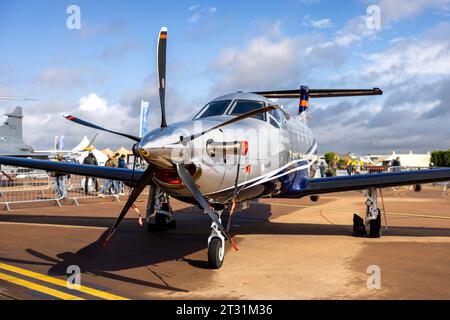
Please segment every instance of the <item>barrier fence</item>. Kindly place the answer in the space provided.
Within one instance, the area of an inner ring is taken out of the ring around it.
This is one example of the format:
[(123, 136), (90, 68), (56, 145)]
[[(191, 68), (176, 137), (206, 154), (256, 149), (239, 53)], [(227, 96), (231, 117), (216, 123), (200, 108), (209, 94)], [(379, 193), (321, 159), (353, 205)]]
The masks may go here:
[[(102, 199), (107, 198), (115, 201), (119, 201), (120, 197), (129, 195), (131, 189), (122, 183), (117, 181), (107, 181), (104, 179), (97, 179), (76, 175), (54, 176), (56, 175), (45, 171), (23, 169), (19, 168), (12, 171), (10, 167), (10, 171), (0, 171), (0, 204), (8, 211), (12, 211), (12, 205), (16, 204), (46, 202), (53, 203), (58, 206), (62, 206), (62, 200), (69, 200), (71, 204), (78, 205), (80, 201), (90, 199)], [(87, 187), (86, 191), (86, 179), (88, 180)]]
[(53, 191), (51, 177), (46, 172), (42, 171), (28, 172), (25, 170), (16, 170), (14, 171), (1, 171), (0, 180), (0, 203), (3, 204), (6, 210), (10, 211), (12, 203), (13, 204), (35, 202), (50, 202), (54, 201), (56, 205), (61, 206), (60, 201), (62, 197), (56, 195)]

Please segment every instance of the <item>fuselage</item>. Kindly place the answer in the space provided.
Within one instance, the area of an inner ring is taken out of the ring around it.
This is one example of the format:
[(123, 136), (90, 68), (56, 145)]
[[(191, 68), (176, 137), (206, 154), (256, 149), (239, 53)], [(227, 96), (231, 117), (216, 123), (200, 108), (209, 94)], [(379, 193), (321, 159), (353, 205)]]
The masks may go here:
[(290, 115), (282, 109), (277, 109), (216, 129), (186, 143), (182, 143), (180, 137), (189, 136), (206, 131), (211, 128), (249, 110), (276, 104), (261, 96), (249, 93), (235, 93), (217, 98), (209, 102), (192, 120), (176, 123), (164, 128), (154, 130), (142, 139), (139, 148), (141, 155), (156, 168), (154, 182), (169, 195), (181, 199), (189, 200), (192, 196), (179, 179), (173, 167), (174, 163), (183, 163), (193, 176), (202, 193), (213, 203), (227, 203), (236, 193), (238, 202), (266, 196), (276, 196), (290, 191), (290, 188), (299, 177), (305, 178), (314, 174), (313, 163), (317, 162), (317, 144), (311, 131), (302, 120)]

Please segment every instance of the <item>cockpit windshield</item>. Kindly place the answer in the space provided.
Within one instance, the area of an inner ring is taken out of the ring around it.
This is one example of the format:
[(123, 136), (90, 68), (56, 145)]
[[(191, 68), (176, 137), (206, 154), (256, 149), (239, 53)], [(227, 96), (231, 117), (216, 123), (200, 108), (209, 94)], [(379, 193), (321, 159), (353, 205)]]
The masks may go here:
[[(232, 115), (239, 115), (255, 110), (259, 109), (264, 107), (264, 102), (259, 101), (247, 100), (236, 100), (235, 104), (233, 108), (230, 113)], [(264, 113), (260, 113), (255, 115), (252, 117), (258, 119), (265, 121), (265, 115)]]
[(205, 118), (213, 116), (223, 115), (228, 106), (231, 100), (222, 100), (220, 101), (214, 101), (207, 104), (200, 112), (195, 118), (196, 119)]

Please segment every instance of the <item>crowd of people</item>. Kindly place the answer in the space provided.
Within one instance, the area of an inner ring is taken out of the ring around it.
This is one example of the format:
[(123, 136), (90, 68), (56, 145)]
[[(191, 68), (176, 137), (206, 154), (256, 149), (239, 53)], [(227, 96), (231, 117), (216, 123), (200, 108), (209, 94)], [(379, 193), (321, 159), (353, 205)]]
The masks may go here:
[[(101, 189), (99, 192), (99, 183), (98, 178), (86, 176), (84, 180), (84, 192), (87, 196), (89, 192), (90, 181), (91, 183), (96, 195), (104, 196), (111, 195), (124, 195), (124, 184), (121, 182), (108, 179), (105, 179)], [(55, 192), (58, 197), (63, 199), (67, 197), (66, 181), (71, 176), (64, 173), (53, 172), (52, 175), (55, 179), (54, 188)], [(105, 164), (105, 167), (122, 168), (127, 168), (126, 156), (122, 154), (117, 153), (113, 155), (108, 155), (108, 159)], [(86, 165), (98, 166), (99, 164), (93, 152), (90, 152), (84, 159), (82, 163)], [(61, 162), (66, 162), (64, 158), (61, 154), (56, 156), (56, 161)]]

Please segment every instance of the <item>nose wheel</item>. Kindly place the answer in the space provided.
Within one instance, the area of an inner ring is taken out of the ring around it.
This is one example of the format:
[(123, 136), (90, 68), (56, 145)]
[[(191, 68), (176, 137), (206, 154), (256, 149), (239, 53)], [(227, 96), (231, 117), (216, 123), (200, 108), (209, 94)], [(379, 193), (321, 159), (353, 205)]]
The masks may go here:
[(208, 246), (208, 262), (209, 266), (213, 269), (220, 269), (223, 263), (224, 259), (224, 247), (221, 239), (217, 237), (214, 237), (210, 242)]
[[(224, 236), (215, 222), (213, 222), (211, 226), (211, 234), (208, 239), (208, 264), (211, 269), (220, 269), (223, 265), (225, 253), (225, 238)], [(220, 217), (219, 220), (220, 222)]]

